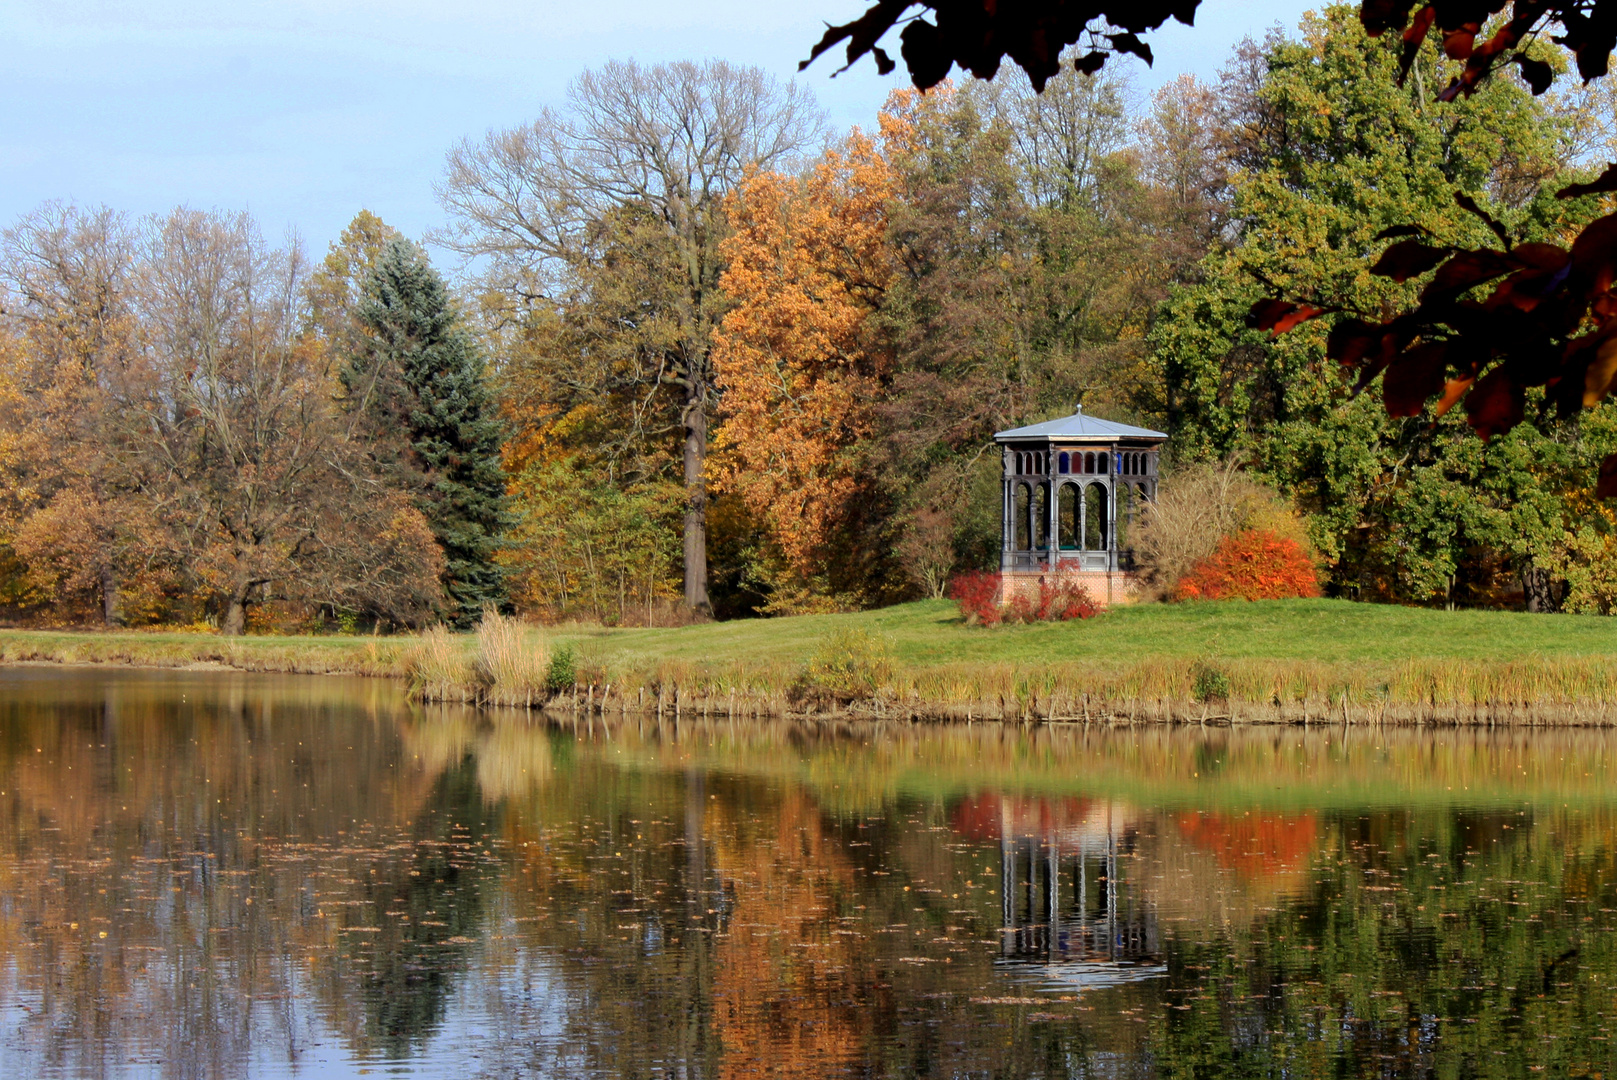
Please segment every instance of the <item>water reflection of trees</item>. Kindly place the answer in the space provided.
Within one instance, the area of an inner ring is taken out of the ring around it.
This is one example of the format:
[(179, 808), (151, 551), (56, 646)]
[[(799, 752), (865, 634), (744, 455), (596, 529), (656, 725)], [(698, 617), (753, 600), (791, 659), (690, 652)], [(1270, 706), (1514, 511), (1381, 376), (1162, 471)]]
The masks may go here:
[(16, 1034), (31, 1056), (86, 1075), (116, 1074), (120, 1052), (163, 1062), (169, 1074), (232, 1076), (256, 1057), (294, 1061), (312, 1033), (334, 1027), (358, 1054), (397, 1054), (433, 1030), (454, 972), (465, 968), (465, 946), (441, 946), (446, 939), (479, 932), (484, 862), (465, 853), (488, 833), (488, 808), (463, 766), (427, 772), (402, 757), (397, 732), (398, 698), (379, 683), (206, 675), (60, 675), (10, 672), (0, 704), (0, 942), (12, 964), (3, 979), (5, 998), (30, 1011)]
[(1131, 1066), (1167, 1075), (1218, 1072), (1491, 1073), (1500, 1059), (1571, 1074), (1605, 1070), (1617, 967), (1617, 814), (1595, 795), (1614, 743), (1588, 733), (1530, 737), (1134, 732), (635, 724), (559, 726), (453, 709), (411, 713), (373, 684), (125, 675), (52, 694), (0, 694), (0, 947), (12, 961), (0, 989), (41, 1018), (17, 1023), (11, 1044), (75, 1074), (117, 1074), (114, 1049), (163, 1059), (165, 1072), (231, 1076), (257, 1059), (286, 1067), (320, 1031), (337, 1031), (351, 1056), (375, 1061), (425, 1054), (461, 1009), (479, 1010), (483, 1070), (561, 1075), (1084, 1075)]
[[(1578, 942), (1611, 919), (1579, 913), (1617, 908), (1610, 869), (1617, 821), (1608, 810), (1469, 810), (1443, 794), (1455, 779), (1493, 793), (1519, 785), (1522, 773), (1588, 790), (1581, 774), (1601, 771), (1612, 745), (1582, 734), (1544, 740), (1459, 738), (1429, 746), (1365, 740), (1364, 755), (1312, 740), (1216, 736), (1171, 749), (1163, 739), (1109, 747), (1071, 740), (1109, 766), (1131, 761), (1141, 775), (1219, 770), (1210, 810), (1026, 793), (1026, 746), (998, 737), (918, 737), (902, 756), (794, 732), (773, 742), (695, 726), (686, 733), (624, 729), (574, 745), (575, 768), (635, 772), (641, 785), (722, 771), (729, 776), (704, 828), (722, 930), (695, 943), (711, 947), (712, 982), (691, 986), (691, 1016), (713, 999), (725, 1064), (745, 1069), (766, 1058), (793, 1072), (802, 1061), (887, 1075), (1083, 1075), (1102, 1060), (1154, 1061), (1164, 1072), (1301, 1070), (1376, 1075), (1433, 1067), (1440, 1049), (1474, 1072), (1491, 1073), (1498, 1055), (1565, 1068), (1601, 1062), (1612, 1005), (1601, 986), (1617, 973), (1617, 954)], [(966, 923), (974, 937), (1006, 925), (997, 953), (1068, 989), (1084, 985), (1049, 962), (1121, 958), (1156, 969), (1147, 981), (1090, 981), (1090, 1014), (1064, 1010), (1053, 996), (1040, 1023), (1036, 1006), (996, 1007), (1023, 1000), (993, 973), (991, 949), (947, 956), (948, 925)], [(981, 754), (980, 772), (1017, 791), (929, 797), (905, 779), (933, 752), (949, 769), (966, 747)], [(1275, 760), (1327, 782), (1311, 807), (1239, 809)], [(1350, 803), (1374, 776), (1410, 787), (1414, 806), (1363, 810)], [(782, 939), (816, 947), (828, 931), (836, 937), (820, 964), (792, 963)], [(1095, 765), (1058, 747), (1042, 767), (1071, 776)], [(993, 887), (955, 898), (964, 881), (983, 883), (985, 854), (998, 871)], [(735, 898), (750, 889), (769, 900), (748, 910)], [(1329, 806), (1330, 785), (1348, 789), (1348, 805)], [(905, 964), (905, 950), (951, 963)], [(732, 820), (754, 820), (745, 838), (727, 831)], [(629, 902), (656, 910), (655, 888)], [(594, 774), (566, 791), (600, 791)], [(1070, 938), (1074, 922), (1089, 927), (1087, 943)], [(1538, 1010), (1538, 1037), (1518, 1017)], [(924, 925), (924, 947), (907, 930)]]

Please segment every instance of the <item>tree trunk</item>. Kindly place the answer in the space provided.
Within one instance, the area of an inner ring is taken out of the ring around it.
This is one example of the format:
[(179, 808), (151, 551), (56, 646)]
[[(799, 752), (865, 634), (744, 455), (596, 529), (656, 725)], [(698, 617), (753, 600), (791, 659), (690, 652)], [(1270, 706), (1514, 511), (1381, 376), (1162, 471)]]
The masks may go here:
[(102, 596), (104, 624), (109, 628), (121, 626), (123, 622), (119, 601), (117, 577), (112, 565), (108, 563), (102, 566), (100, 573), (100, 587)]
[(223, 636), (242, 636), (245, 632), (247, 599), (251, 591), (260, 582), (248, 581), (238, 585), (231, 593), (220, 629)]
[(1527, 611), (1534, 613), (1550, 613), (1559, 610), (1559, 604), (1554, 582), (1549, 571), (1542, 568), (1530, 566), (1522, 571), (1522, 578)]
[(684, 595), (686, 606), (703, 615), (711, 615), (708, 587), (707, 534), (706, 529), (707, 497), (704, 468), (707, 445), (707, 419), (700, 380), (692, 379), (692, 388), (688, 393), (684, 417), (685, 437), (683, 461), (687, 500), (683, 532), (684, 570)]

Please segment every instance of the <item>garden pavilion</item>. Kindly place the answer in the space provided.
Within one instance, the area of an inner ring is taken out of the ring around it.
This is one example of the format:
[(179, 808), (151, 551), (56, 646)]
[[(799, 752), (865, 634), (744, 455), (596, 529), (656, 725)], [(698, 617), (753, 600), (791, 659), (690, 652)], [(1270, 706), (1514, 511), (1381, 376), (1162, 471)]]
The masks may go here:
[(1156, 497), (1160, 452), (1167, 434), (1086, 415), (1080, 404), (1070, 416), (996, 433), (1003, 456), (1002, 511), (1002, 571), (1005, 583), (1004, 598), (1056, 571), (1075, 575), (1101, 604), (1127, 599), (1135, 565), (1129, 535), (1144, 503)]

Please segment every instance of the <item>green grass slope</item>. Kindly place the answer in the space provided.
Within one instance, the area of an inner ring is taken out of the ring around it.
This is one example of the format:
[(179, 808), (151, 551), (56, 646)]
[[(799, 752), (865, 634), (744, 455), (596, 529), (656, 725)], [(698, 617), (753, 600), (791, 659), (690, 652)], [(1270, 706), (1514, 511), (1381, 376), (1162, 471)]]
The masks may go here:
[(1121, 607), (1088, 621), (981, 628), (964, 624), (951, 601), (923, 601), (865, 613), (735, 621), (668, 629), (583, 629), (572, 635), (620, 659), (706, 658), (768, 663), (802, 661), (833, 628), (854, 625), (887, 638), (898, 663), (920, 665), (967, 663), (1042, 664), (1085, 661), (1111, 665), (1146, 656), (1388, 665), (1411, 659), (1505, 662), (1534, 657), (1574, 658), (1617, 655), (1617, 619), (1489, 611), (1445, 611), (1322, 599), (1285, 601), (1154, 604)]

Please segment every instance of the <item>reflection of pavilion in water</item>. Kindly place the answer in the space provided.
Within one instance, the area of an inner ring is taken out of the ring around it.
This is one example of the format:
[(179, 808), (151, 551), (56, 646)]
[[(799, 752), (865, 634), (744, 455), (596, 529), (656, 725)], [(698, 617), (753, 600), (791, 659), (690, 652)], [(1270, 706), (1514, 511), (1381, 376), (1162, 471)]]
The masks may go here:
[(955, 830), (972, 838), (999, 841), (1002, 915), (1001, 954), (996, 963), (1080, 988), (1104, 986), (1162, 974), (1156, 912), (1121, 881), (1120, 865), (1133, 854), (1135, 833), (1128, 809), (1119, 804), (1076, 798), (1054, 799), (981, 795), (960, 804), (953, 813)]

